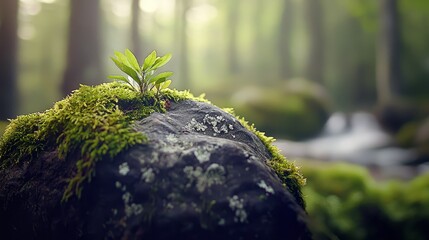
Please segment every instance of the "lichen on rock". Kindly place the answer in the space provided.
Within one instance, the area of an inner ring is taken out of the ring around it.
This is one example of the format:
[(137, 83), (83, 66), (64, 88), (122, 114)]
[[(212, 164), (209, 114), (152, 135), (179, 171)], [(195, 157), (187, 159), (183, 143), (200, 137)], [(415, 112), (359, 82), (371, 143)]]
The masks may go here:
[[(0, 222), (5, 222), (4, 217), (14, 212), (25, 212), (31, 216), (28, 221), (7, 223), (0, 227), (3, 232), (25, 238), (32, 238), (35, 231), (42, 240), (49, 231), (58, 239), (65, 233), (70, 233), (69, 238), (106, 239), (134, 238), (139, 239), (169, 239), (173, 236), (183, 239), (284, 239), (306, 238), (304, 203), (300, 191), (304, 179), (294, 164), (286, 160), (272, 144), (273, 140), (257, 130), (243, 119), (235, 116), (231, 110), (217, 108), (204, 99), (192, 96), (189, 92), (166, 89), (157, 98), (149, 92), (142, 95), (119, 83), (109, 83), (93, 87), (84, 86), (46, 112), (21, 116), (11, 122), (0, 142), (0, 180), (5, 183), (0, 189), (0, 204), (6, 207), (0, 211)], [(16, 189), (24, 181), (28, 188)]]

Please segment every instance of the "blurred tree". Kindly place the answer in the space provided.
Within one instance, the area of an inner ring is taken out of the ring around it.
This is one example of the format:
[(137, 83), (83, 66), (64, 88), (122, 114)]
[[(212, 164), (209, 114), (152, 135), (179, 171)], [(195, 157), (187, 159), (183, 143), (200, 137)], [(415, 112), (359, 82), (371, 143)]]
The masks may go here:
[(323, 83), (324, 67), (324, 48), (325, 50), (324, 41), (324, 12), (321, 0), (307, 0), (304, 2), (305, 6), (305, 17), (307, 26), (307, 30), (309, 42), (309, 54), (307, 58), (305, 73), (308, 79), (316, 82)]
[(401, 74), (400, 63), (400, 38), (399, 19), (396, 0), (379, 0), (379, 29), (377, 45), (377, 81), (378, 103), (383, 104), (392, 100), (395, 94), (399, 94)]
[(228, 1), (229, 4), (228, 9), (228, 19), (226, 25), (226, 26), (228, 30), (228, 53), (227, 55), (229, 59), (229, 72), (234, 75), (235, 75), (239, 72), (238, 51), (238, 42), (237, 38), (238, 30), (238, 25), (240, 5), (240, 1), (238, 0), (231, 0), (233, 1)]
[(292, 0), (283, 0), (283, 6), (280, 25), (279, 28), (279, 51), (280, 71), (280, 75), (282, 79), (288, 79), (293, 76), (292, 67), (291, 51), (290, 46), (292, 31), (293, 21), (294, 17), (293, 12), (293, 4)]
[(253, 70), (254, 68), (255, 72), (251, 74), (257, 78), (255, 79), (259, 79), (262, 77), (266, 77), (266, 68), (263, 63), (266, 63), (265, 51), (266, 53), (268, 48), (269, 50), (268, 45), (265, 39), (264, 32), (264, 20), (268, 17), (264, 11), (266, 4), (265, 0), (255, 0), (253, 4), (254, 6), (252, 14), (253, 15), (252, 20), (253, 20), (252, 24), (253, 38), (253, 46), (259, 46), (262, 44), (267, 47), (257, 47), (253, 49), (252, 60), (252, 64), (254, 64)]
[(179, 72), (179, 82), (181, 82), (181, 87), (185, 89), (189, 89), (191, 84), (189, 73), (188, 42), (187, 29), (188, 27), (186, 15), (191, 6), (192, 0), (176, 0), (176, 21), (175, 25), (176, 29), (176, 33), (178, 34), (178, 41), (179, 69), (178, 74)]
[(101, 82), (102, 77), (101, 56), (101, 52), (99, 26), (100, 11), (99, 0), (70, 0), (70, 8), (69, 29), (67, 55), (67, 60), (62, 87), (62, 91), (63, 95), (67, 95), (73, 90), (79, 87), (79, 84), (93, 85)]
[(377, 14), (377, 2), (370, 0), (354, 1), (356, 0), (329, 0), (323, 2), (325, 11), (324, 18), (324, 34), (326, 51), (324, 53), (325, 65), (324, 63), (325, 75), (324, 84), (328, 87), (334, 99), (335, 105), (343, 111), (350, 111), (362, 108), (366, 108), (373, 105), (376, 99), (375, 68), (375, 46)]
[(18, 25), (17, 21), (18, 7), (18, 0), (0, 0), (0, 120), (5, 120), (16, 117), (15, 116), (18, 104), (18, 93), (16, 79), (17, 57), (17, 46), (18, 42), (17, 35), (17, 29)]
[[(409, 0), (398, 2), (398, 9), (400, 17), (401, 41), (401, 76), (403, 80), (401, 81), (403, 88), (400, 90), (402, 95), (406, 94), (407, 98), (411, 98), (416, 100), (423, 101), (427, 100), (429, 97), (428, 91), (429, 87), (429, 33), (428, 29), (429, 15), (429, 1), (425, 0)], [(427, 105), (426, 103), (422, 102), (422, 104)]]
[(139, 5), (140, 0), (132, 0), (131, 9), (131, 49), (135, 55), (139, 60), (142, 56), (142, 39), (140, 36), (140, 30), (139, 32), (140, 24), (140, 15), (141, 13)]

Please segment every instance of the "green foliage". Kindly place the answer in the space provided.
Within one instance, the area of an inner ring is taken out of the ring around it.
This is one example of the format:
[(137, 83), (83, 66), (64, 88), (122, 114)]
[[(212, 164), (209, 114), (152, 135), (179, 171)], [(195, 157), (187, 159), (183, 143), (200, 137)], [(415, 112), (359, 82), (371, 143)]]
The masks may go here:
[(123, 82), (130, 85), (134, 89), (142, 94), (152, 90), (155, 90), (157, 98), (162, 90), (168, 88), (172, 81), (167, 79), (174, 73), (170, 72), (166, 72), (155, 74), (158, 69), (166, 64), (171, 58), (171, 53), (161, 57), (157, 57), (155, 50), (149, 55), (145, 59), (141, 66), (138, 61), (132, 52), (128, 49), (126, 49), (124, 54), (120, 52), (115, 51), (115, 57), (111, 57), (112, 60), (119, 69), (128, 76), (121, 76), (115, 75), (109, 76), (109, 78)]
[(311, 165), (302, 168), (308, 180), (307, 185), (303, 190), (307, 205), (307, 210), (310, 217), (310, 226), (315, 239), (402, 239), (427, 239), (427, 233), (426, 229), (429, 223), (429, 174), (420, 176), (408, 183), (393, 181), (385, 183), (375, 183), (365, 169), (357, 166), (342, 164), (336, 164), (325, 167)]

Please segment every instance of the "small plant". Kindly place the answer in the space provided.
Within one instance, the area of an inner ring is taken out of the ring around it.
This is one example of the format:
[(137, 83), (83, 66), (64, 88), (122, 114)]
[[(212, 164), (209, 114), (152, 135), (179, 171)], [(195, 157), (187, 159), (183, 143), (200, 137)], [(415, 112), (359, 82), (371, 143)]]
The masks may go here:
[(171, 58), (171, 54), (166, 54), (165, 56), (159, 57), (156, 55), (156, 51), (154, 51), (146, 57), (142, 65), (141, 66), (134, 54), (128, 49), (123, 53), (115, 51), (115, 56), (111, 58), (118, 68), (128, 76), (115, 75), (109, 76), (109, 78), (127, 83), (134, 89), (142, 94), (153, 90), (156, 92), (156, 96), (159, 96), (161, 90), (165, 89), (171, 84), (171, 80), (167, 79), (174, 73), (170, 72), (163, 72), (156, 75), (155, 74), (158, 69), (166, 64)]

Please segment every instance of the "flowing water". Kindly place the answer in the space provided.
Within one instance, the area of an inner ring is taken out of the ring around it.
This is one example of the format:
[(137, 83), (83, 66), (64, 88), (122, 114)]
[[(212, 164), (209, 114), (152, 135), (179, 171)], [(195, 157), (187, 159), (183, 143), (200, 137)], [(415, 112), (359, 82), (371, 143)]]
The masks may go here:
[(321, 134), (317, 137), (306, 141), (298, 142), (286, 140), (277, 140), (275, 144), (279, 147), (282, 152), (290, 159), (314, 159), (326, 161), (343, 161), (358, 164), (368, 167), (374, 174), (378, 175), (382, 178), (387, 177), (410, 178), (428, 169), (428, 165), (414, 166), (406, 165), (416, 160), (418, 154), (413, 150), (400, 148), (395, 146), (393, 138), (382, 129), (373, 115), (365, 112), (356, 112), (348, 115), (341, 113), (334, 113), (327, 122)]

